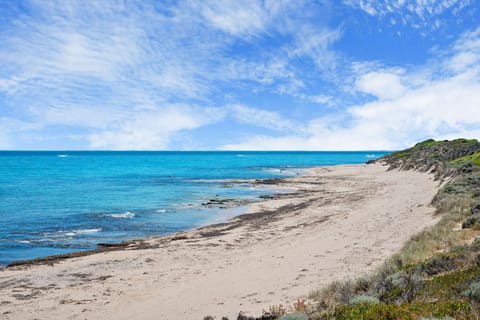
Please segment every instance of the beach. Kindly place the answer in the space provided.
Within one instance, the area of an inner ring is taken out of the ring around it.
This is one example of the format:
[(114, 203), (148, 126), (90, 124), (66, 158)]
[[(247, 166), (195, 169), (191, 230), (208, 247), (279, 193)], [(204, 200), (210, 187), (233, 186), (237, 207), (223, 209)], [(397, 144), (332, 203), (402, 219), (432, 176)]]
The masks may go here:
[(356, 277), (374, 269), (400, 249), (404, 243), (414, 235), (439, 220), (430, 204), (441, 185), (432, 175), (416, 171), (387, 170), (387, 166), (378, 163), (367, 165), (343, 165), (310, 169), (306, 175), (260, 182), (289, 190), (276, 197), (250, 205), (245, 213), (226, 222), (168, 236), (133, 242), (120, 250), (111, 250), (67, 259), (7, 268), (0, 271), (0, 315), (5, 319), (199, 319), (209, 315), (234, 319), (240, 310), (255, 317), (272, 305), (290, 306), (298, 299), (306, 299), (309, 292), (336, 280)]

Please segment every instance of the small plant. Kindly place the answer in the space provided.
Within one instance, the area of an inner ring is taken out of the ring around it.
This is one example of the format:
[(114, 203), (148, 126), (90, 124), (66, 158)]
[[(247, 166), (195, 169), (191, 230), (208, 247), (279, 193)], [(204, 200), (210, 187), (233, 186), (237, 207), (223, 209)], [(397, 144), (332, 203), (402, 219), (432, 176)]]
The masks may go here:
[(297, 313), (289, 313), (291, 314), (286, 314), (279, 318), (279, 320), (308, 320), (307, 316), (305, 314)]
[(464, 221), (462, 224), (462, 229), (471, 228), (473, 227), (480, 222), (480, 217), (478, 216), (472, 216), (474, 217), (470, 217), (465, 220)]
[(285, 307), (283, 305), (279, 304), (280, 305), (273, 305), (269, 307), (269, 312), (275, 316), (278, 317), (283, 316), (286, 312), (287, 311)]
[(351, 305), (370, 304), (379, 304), (380, 302), (378, 298), (371, 296), (363, 295), (359, 295), (352, 298), (349, 303)]
[(305, 302), (305, 300), (298, 300), (293, 304), (294, 306), (294, 311), (304, 313), (306, 313), (308, 306)]
[(480, 303), (480, 282), (473, 282), (466, 291), (463, 292), (463, 295), (467, 297), (470, 300), (476, 303)]

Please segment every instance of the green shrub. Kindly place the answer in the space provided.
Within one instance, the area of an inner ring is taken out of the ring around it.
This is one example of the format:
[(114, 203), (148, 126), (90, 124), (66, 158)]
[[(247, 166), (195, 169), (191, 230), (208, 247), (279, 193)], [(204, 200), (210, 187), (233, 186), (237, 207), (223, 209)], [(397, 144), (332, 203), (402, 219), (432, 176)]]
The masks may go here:
[(466, 297), (470, 300), (476, 303), (480, 303), (480, 282), (478, 281), (470, 284), (468, 289), (461, 294)]
[(441, 300), (445, 301), (450, 300), (458, 300), (463, 292), (468, 289), (470, 284), (480, 278), (480, 268), (475, 266), (471, 266), (466, 268), (448, 273), (436, 276), (429, 280), (424, 282), (424, 286), (419, 291), (414, 299), (427, 301), (436, 300)]
[(378, 298), (372, 296), (362, 295), (356, 295), (358, 296), (354, 296), (349, 302), (350, 305), (369, 304), (379, 304), (380, 302)]
[(466, 163), (471, 163), (477, 166), (480, 166), (480, 152), (477, 152), (471, 155), (462, 157), (451, 161), (451, 164), (458, 166), (460, 166)]
[(473, 216), (468, 218), (462, 222), (462, 229), (472, 228), (480, 222), (480, 217), (478, 216)]
[(336, 308), (335, 313), (332, 319), (339, 320), (408, 320), (417, 319), (421, 317), (437, 317), (441, 318), (452, 317), (457, 320), (471, 320), (476, 319), (472, 312), (468, 303), (461, 301), (450, 301), (446, 302), (435, 303), (427, 302), (419, 302), (407, 304), (393, 304), (387, 305), (381, 304), (371, 305), (367, 304), (355, 305), (347, 305)]
[(303, 314), (299, 313), (289, 313), (291, 314), (286, 314), (279, 318), (278, 320), (308, 320), (307, 316)]

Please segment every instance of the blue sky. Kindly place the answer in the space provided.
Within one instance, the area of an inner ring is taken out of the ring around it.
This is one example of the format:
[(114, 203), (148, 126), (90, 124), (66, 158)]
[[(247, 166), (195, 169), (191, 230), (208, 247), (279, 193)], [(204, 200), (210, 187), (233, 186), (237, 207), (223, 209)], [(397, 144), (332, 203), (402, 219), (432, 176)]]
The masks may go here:
[(193, 150), (350, 150), (401, 149), (426, 138), (445, 139), (460, 137), (480, 138), (480, 3), (475, 0), (417, 0), (231, 1), (107, 1), (0, 0), (0, 149)]

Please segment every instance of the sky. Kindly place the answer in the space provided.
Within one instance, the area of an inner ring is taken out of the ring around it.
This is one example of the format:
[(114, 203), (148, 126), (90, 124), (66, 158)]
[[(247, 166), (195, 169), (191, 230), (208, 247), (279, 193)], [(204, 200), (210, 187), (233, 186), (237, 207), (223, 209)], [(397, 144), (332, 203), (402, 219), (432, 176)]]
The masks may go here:
[(476, 0), (322, 0), (314, 1), (292, 0), (239, 1), (235, 0), (150, 1), (92, 0), (0, 0), (0, 149), (5, 150), (399, 150), (426, 139), (480, 138), (480, 2)]

